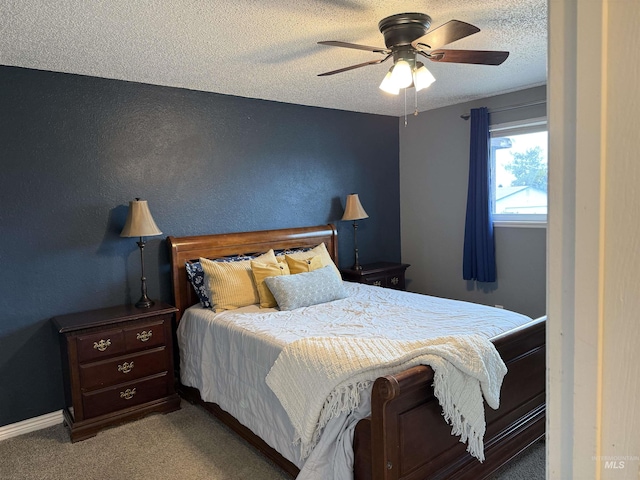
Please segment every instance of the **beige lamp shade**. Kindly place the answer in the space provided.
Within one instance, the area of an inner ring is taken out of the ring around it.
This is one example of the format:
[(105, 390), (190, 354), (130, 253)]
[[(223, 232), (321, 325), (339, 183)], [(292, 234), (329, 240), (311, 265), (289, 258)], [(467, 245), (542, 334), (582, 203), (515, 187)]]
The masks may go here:
[(368, 215), (362, 206), (358, 196), (358, 194), (351, 194), (347, 196), (345, 209), (344, 214), (341, 220), (345, 221), (348, 220), (358, 220), (368, 218)]
[(128, 215), (120, 237), (141, 237), (161, 235), (162, 233), (157, 226), (152, 217), (148, 207), (147, 201), (138, 199), (130, 202)]

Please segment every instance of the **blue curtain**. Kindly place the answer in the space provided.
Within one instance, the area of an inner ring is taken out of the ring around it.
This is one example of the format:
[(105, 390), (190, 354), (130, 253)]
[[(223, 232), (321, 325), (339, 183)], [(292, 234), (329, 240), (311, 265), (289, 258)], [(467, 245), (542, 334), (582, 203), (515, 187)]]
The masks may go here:
[(489, 115), (487, 107), (470, 110), (470, 142), (469, 177), (464, 244), (463, 267), (463, 279), (468, 280), (476, 280), (480, 282), (496, 282), (495, 248), (490, 203), (490, 175), (489, 156), (490, 148)]

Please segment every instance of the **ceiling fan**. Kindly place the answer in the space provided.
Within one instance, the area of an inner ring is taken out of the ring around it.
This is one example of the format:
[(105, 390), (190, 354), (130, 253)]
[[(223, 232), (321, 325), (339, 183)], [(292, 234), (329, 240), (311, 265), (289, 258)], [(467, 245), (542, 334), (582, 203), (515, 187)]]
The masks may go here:
[(418, 61), (418, 56), (434, 62), (441, 62), (488, 65), (501, 65), (507, 58), (510, 52), (502, 51), (464, 50), (440, 49), (445, 45), (479, 32), (479, 28), (466, 22), (452, 20), (430, 31), (431, 16), (420, 13), (403, 13), (386, 17), (379, 22), (378, 27), (384, 37), (386, 48), (368, 46), (338, 41), (322, 41), (318, 44), (363, 50), (383, 55), (383, 58), (366, 62), (319, 74), (318, 76), (328, 76), (366, 66), (379, 64), (393, 57), (393, 65), (379, 87), (389, 93), (398, 94), (400, 89), (415, 86), (416, 92), (428, 86), (436, 80), (422, 62)]

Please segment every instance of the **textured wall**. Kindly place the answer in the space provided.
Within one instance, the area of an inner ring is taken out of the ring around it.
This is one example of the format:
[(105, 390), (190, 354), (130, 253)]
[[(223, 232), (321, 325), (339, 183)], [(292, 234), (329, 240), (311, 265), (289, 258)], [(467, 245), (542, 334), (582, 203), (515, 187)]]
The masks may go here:
[[(171, 302), (168, 254), (164, 237), (315, 225), (339, 221), (347, 193), (358, 192), (370, 218), (359, 223), (360, 261), (400, 260), (398, 118), (283, 104), (165, 87), (0, 66), (0, 321), (0, 426), (63, 408), (63, 394), (57, 335), (48, 320), (55, 315), (135, 301), (139, 298), (140, 276), (139, 252), (134, 239), (119, 238), (131, 198), (147, 199), (154, 219), (165, 235), (149, 238), (145, 254), (149, 296)], [(352, 229), (349, 223), (338, 223), (341, 266), (352, 263)]]
[[(546, 310), (546, 228), (533, 228), (495, 227), (497, 281), (493, 283), (480, 283), (462, 280), (462, 265), (469, 164), (469, 122), (461, 119), (459, 115), (468, 113), (470, 108), (484, 106), (493, 108), (544, 101), (546, 97), (545, 86), (429, 111), (410, 119), (406, 128), (400, 128), (400, 164), (402, 260), (412, 265), (407, 271), (408, 289), (417, 292), (492, 305), (498, 304), (531, 316), (542, 316)], [(545, 105), (515, 109), (490, 115), (492, 124), (545, 116)]]

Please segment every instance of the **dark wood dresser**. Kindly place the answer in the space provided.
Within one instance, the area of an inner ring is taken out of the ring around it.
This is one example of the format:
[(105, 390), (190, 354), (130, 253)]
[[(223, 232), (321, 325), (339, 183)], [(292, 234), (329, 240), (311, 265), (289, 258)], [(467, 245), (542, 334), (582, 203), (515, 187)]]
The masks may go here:
[(346, 269), (341, 269), (340, 271), (344, 280), (395, 289), (402, 290), (406, 290), (405, 271), (411, 265), (407, 264), (390, 262), (378, 262), (362, 265), (362, 270)]
[(94, 436), (103, 428), (138, 418), (153, 412), (168, 412), (180, 409), (180, 399), (175, 390), (173, 362), (172, 323), (177, 308), (157, 301), (152, 307), (143, 309), (130, 305), (119, 306), (59, 316), (51, 319), (61, 335), (61, 347), (66, 405), (63, 414), (73, 442)]

